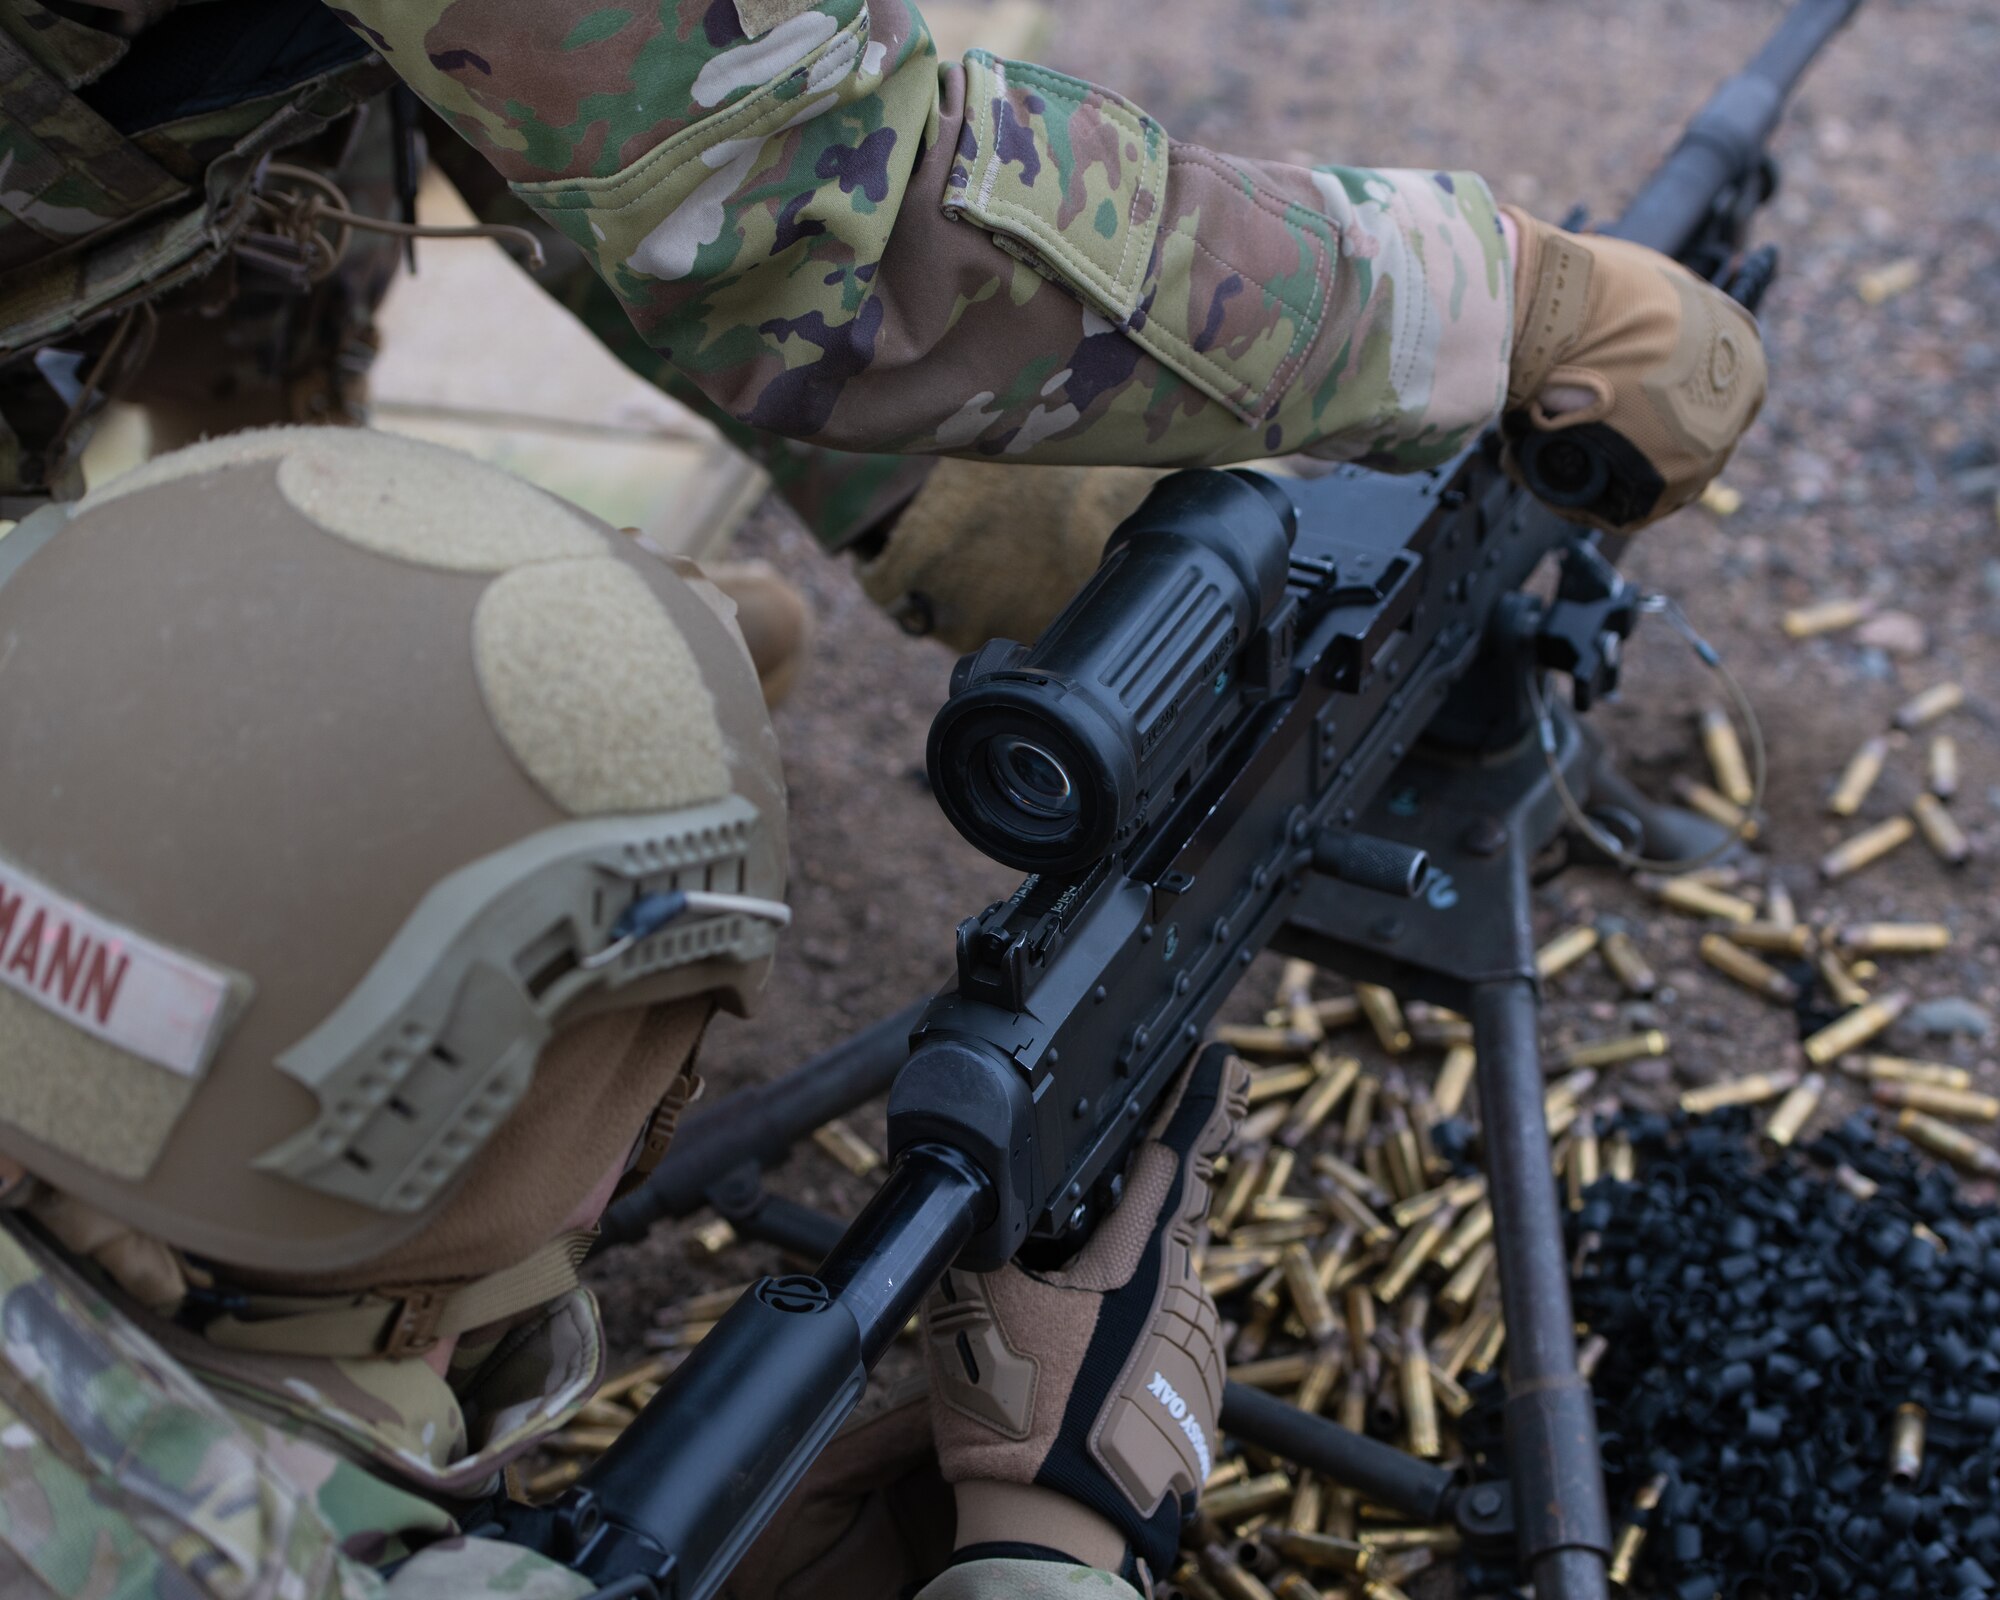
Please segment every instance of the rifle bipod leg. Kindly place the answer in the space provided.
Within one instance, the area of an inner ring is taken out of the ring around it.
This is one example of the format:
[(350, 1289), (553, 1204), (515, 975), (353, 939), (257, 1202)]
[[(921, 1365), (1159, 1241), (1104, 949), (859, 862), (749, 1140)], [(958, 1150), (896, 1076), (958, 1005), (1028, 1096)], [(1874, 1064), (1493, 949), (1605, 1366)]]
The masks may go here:
[(1506, 1440), (1520, 1558), (1539, 1600), (1605, 1600), (1610, 1537), (1593, 1398), (1576, 1365), (1576, 1343), (1561, 1215), (1551, 1171), (1537, 1036), (1537, 1001), (1531, 981), (1515, 978), (1479, 983), (1472, 990), (1472, 1019), (1479, 1062), (1478, 1087), (1505, 1324)]

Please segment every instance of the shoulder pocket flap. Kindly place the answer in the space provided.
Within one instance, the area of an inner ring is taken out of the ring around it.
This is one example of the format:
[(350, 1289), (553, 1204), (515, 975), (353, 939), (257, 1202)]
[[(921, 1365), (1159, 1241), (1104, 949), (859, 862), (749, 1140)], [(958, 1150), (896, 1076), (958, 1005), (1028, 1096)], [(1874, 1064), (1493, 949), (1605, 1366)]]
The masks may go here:
[(1167, 166), (1167, 139), (1159, 125), (1122, 98), (1074, 78), (977, 50), (967, 55), (964, 135), (947, 183), (944, 210), (993, 232), (1043, 272), (1070, 285), (1122, 328), (1138, 312), (1158, 230)]

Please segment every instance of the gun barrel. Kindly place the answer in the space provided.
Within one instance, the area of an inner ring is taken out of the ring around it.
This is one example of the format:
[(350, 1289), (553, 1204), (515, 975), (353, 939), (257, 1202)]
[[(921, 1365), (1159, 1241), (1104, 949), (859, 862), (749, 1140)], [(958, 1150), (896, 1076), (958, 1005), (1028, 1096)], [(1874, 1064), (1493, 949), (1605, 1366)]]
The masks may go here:
[(945, 1146), (921, 1145), (903, 1152), (883, 1184), (815, 1276), (766, 1277), (733, 1306), (604, 1456), (554, 1506), (507, 1505), (496, 1519), (503, 1534), (549, 1552), (602, 1586), (644, 1578), (664, 1600), (704, 1600), (719, 1588), (748, 1546), (858, 1402), (875, 1363), (983, 1221), (994, 1196), (976, 1165)]
[(1858, 9), (1863, 0), (1797, 0), (1773, 35), (1745, 69), (1725, 82), (1689, 123), (1679, 142), (1609, 232), (1679, 258), (1704, 231), (1719, 197), (1756, 176), (1764, 148), (1797, 81), (1811, 61)]

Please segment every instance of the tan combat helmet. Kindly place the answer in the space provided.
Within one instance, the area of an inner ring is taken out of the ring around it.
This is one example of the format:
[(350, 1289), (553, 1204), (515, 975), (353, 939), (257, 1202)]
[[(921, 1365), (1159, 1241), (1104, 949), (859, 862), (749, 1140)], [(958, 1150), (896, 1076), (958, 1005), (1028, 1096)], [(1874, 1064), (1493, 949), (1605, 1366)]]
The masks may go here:
[(776, 745), (751, 663), (714, 587), (539, 491), (447, 450), (361, 431), (294, 429), (236, 436), (166, 456), (0, 538), (0, 1151), (62, 1193), (252, 1283), (363, 1286), (490, 1275), (548, 1240), (676, 1085), (713, 1003), (746, 1009), (767, 976), (782, 907), (786, 813)]

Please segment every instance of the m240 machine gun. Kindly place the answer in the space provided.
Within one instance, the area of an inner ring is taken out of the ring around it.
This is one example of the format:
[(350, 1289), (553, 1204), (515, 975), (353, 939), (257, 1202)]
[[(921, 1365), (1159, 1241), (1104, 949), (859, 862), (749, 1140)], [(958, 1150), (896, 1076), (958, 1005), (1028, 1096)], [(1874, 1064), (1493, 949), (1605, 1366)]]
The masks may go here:
[[(760, 1236), (826, 1253), (817, 1273), (763, 1279), (722, 1319), (613, 1448), (555, 1505), (497, 1507), (484, 1532), (533, 1544), (620, 1594), (707, 1600), (860, 1398), (870, 1369), (946, 1269), (1063, 1257), (1116, 1205), (1124, 1163), (1170, 1083), (1252, 958), (1267, 947), (1464, 1012), (1476, 1032), (1483, 1139), (1506, 1324), (1508, 1483), (1460, 1487), (1441, 1469), (1231, 1385), (1223, 1426), (1427, 1521), (1454, 1516), (1470, 1540), (1511, 1541), (1544, 1600), (1603, 1597), (1609, 1532), (1591, 1396), (1578, 1374), (1560, 1220), (1547, 1157), (1528, 894), (1530, 861), (1587, 816), (1586, 838), (1677, 857), (1728, 842), (1691, 817), (1651, 807), (1614, 774), (1576, 715), (1613, 689), (1643, 599), (1615, 570), (1620, 542), (1583, 533), (1551, 512), (1644, 497), (1619, 439), (1579, 427), (1522, 452), (1528, 494), (1502, 474), (1495, 435), (1440, 469), (1399, 479), (1347, 468), (1310, 482), (1211, 470), (1166, 478), (1112, 539), (1100, 570), (1034, 647), (997, 642), (961, 662), (930, 736), (929, 769), (947, 815), (974, 844), (1031, 875), (1016, 894), (960, 927), (956, 984), (804, 1071), (691, 1119), (675, 1156), (606, 1219), (607, 1242), (712, 1199)], [(1743, 255), (1749, 221), (1776, 182), (1765, 148), (1793, 83), (1860, 0), (1798, 0), (1764, 50), (1709, 101), (1612, 231), (1665, 251), (1754, 306), (1775, 270), (1770, 250)], [(825, 1117), (877, 1094), (890, 1075), (888, 1178), (845, 1233), (759, 1191), (756, 1174)], [(1549, 557), (1560, 573), (1551, 599), (1522, 588)], [(1551, 671), (1570, 678), (1570, 704), (1553, 704), (1541, 687)]]

